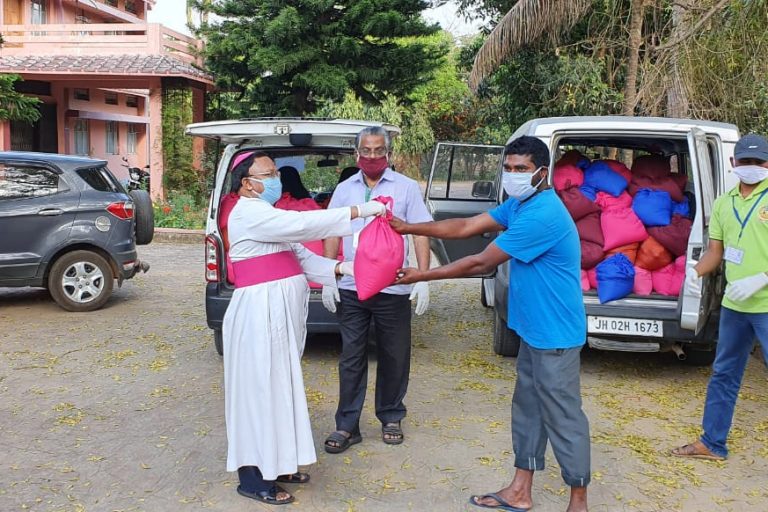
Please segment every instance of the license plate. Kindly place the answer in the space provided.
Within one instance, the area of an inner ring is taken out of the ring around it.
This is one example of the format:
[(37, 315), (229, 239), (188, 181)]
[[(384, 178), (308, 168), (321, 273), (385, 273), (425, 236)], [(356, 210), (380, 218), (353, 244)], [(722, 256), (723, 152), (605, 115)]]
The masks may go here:
[(594, 334), (636, 335), (654, 337), (663, 337), (663, 322), (658, 320), (653, 320), (622, 318), (594, 316), (588, 316), (588, 332)]

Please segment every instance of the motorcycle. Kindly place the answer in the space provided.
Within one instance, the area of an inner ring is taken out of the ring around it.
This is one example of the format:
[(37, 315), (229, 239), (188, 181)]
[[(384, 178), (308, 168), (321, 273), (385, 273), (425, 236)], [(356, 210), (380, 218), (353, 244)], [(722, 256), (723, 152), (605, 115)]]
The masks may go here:
[(121, 159), (126, 163), (120, 164), (128, 170), (129, 179), (126, 185), (127, 190), (149, 190), (150, 170), (150, 166), (146, 165), (143, 169), (129, 165), (126, 156)]

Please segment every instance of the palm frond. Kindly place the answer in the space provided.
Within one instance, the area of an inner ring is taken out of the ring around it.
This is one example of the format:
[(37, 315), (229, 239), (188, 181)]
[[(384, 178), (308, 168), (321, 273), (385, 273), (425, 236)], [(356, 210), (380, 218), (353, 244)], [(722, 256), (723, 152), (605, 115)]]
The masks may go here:
[(469, 85), (475, 91), (482, 81), (497, 69), (512, 52), (539, 39), (544, 34), (559, 34), (569, 29), (591, 9), (592, 4), (591, 0), (519, 0), (514, 6), (502, 19), (490, 34), (476, 55), (469, 79)]

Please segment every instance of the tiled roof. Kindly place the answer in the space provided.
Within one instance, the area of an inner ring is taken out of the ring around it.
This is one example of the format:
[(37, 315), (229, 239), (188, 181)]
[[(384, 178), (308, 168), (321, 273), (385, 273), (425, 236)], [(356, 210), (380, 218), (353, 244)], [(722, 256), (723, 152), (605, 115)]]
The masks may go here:
[(112, 55), (70, 56), (66, 55), (42, 56), (38, 55), (20, 56), (0, 56), (0, 72), (66, 73), (109, 75), (113, 74), (122, 75), (128, 74), (154, 76), (183, 76), (195, 78), (211, 83), (213, 79), (211, 75), (187, 63), (166, 55), (148, 55), (135, 54), (131, 55)]

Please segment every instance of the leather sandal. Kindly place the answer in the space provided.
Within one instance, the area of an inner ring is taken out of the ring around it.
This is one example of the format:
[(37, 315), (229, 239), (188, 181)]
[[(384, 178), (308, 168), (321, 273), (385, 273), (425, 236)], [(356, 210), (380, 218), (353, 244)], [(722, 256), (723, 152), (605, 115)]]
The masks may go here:
[(344, 452), (346, 450), (352, 445), (362, 442), (362, 437), (359, 433), (346, 435), (340, 431), (334, 431), (326, 439), (324, 443), (324, 448), (327, 453), (335, 454)]
[(310, 480), (310, 474), (301, 472), (296, 472), (296, 473), (284, 475), (279, 475), (276, 480), (276, 482), (284, 483), (301, 484), (308, 483)]
[(388, 423), (382, 425), (382, 439), (385, 444), (396, 445), (401, 444), (404, 440), (404, 436), (400, 421), (396, 422), (392, 422)]
[[(269, 490), (250, 492), (243, 490), (241, 486), (237, 486), (237, 491), (240, 495), (271, 505), (282, 505), (292, 503), (296, 498), (279, 486), (273, 485)], [(278, 499), (277, 495), (281, 493), (288, 494), (288, 497), (283, 499)]]

